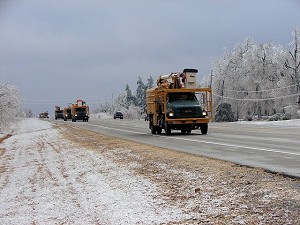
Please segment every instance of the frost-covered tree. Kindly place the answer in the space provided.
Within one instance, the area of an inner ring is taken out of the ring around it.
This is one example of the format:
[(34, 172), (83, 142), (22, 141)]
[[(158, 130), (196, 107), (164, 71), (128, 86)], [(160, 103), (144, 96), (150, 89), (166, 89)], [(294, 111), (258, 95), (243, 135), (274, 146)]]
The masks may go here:
[(126, 96), (126, 101), (127, 107), (128, 107), (133, 104), (134, 105), (136, 105), (136, 97), (133, 95), (129, 85), (127, 84), (125, 88)]
[(152, 76), (149, 76), (148, 80), (147, 78), (147, 82), (146, 89), (154, 88), (153, 87), (154, 82)]
[(215, 96), (214, 101), (214, 109), (218, 106), (223, 99), (230, 103), (233, 107), (233, 109), (238, 110), (240, 115), (244, 117), (255, 114), (260, 118), (264, 115), (273, 114), (283, 109), (284, 105), (281, 97), (288, 95), (288, 89), (281, 88), (279, 85), (281, 83), (282, 77), (286, 72), (286, 69), (283, 69), (283, 59), (286, 54), (286, 49), (271, 42), (264, 44), (254, 42), (252, 39), (247, 39), (242, 43), (236, 44), (233, 49), (229, 51), (227, 50), (220, 59), (215, 61), (213, 73), (213, 92)]
[(8, 125), (18, 117), (22, 115), (21, 102), (21, 97), (19, 92), (17, 88), (13, 85), (12, 85), (5, 83), (0, 83), (0, 126)]
[(141, 108), (145, 108), (146, 102), (146, 89), (147, 87), (143, 82), (141, 78), (142, 77), (138, 77), (136, 93), (136, 98), (137, 106), (140, 106)]
[(25, 108), (24, 107), (23, 112), (24, 117), (28, 118), (32, 118), (34, 115), (32, 110), (27, 108)]
[(226, 102), (219, 104), (216, 110), (215, 117), (215, 121), (218, 122), (232, 122), (236, 119), (234, 119), (234, 115), (232, 111), (231, 106), (229, 103), (224, 103)]

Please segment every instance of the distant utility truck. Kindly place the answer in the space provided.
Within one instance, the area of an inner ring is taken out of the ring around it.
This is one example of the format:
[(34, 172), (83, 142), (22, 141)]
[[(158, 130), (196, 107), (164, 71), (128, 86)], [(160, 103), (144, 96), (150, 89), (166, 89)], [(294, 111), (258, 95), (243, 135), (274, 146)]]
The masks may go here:
[(64, 121), (67, 121), (68, 119), (72, 119), (71, 108), (71, 106), (68, 106), (63, 109), (63, 113)]
[(196, 77), (198, 70), (194, 69), (184, 69), (183, 72), (173, 73), (166, 75), (160, 75), (157, 80), (157, 87), (146, 90), (147, 115), (149, 120), (149, 127), (152, 134), (161, 134), (163, 128), (165, 131), (166, 135), (171, 134), (171, 130), (179, 130), (183, 133), (191, 133), (192, 130), (196, 129), (200, 129), (202, 134), (207, 134), (209, 121), (212, 120), (212, 92), (211, 88), (197, 88)]
[(55, 120), (60, 119), (64, 119), (63, 114), (63, 110), (61, 110), (59, 106), (55, 106)]

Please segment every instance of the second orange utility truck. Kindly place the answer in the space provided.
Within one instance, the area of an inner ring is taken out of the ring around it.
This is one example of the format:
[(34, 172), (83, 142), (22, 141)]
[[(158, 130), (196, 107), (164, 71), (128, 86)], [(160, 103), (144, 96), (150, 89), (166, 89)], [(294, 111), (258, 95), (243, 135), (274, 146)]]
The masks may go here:
[(59, 119), (63, 119), (63, 110), (60, 110), (62, 109), (58, 106), (55, 106), (55, 120)]
[(63, 115), (64, 121), (67, 121), (68, 119), (72, 119), (71, 109), (71, 105), (69, 105), (63, 109)]
[(78, 99), (75, 104), (72, 104), (71, 108), (72, 122), (76, 122), (78, 120), (83, 120), (83, 122), (88, 122), (89, 118), (89, 108), (86, 104), (86, 102), (80, 99)]
[(195, 69), (184, 69), (183, 72), (172, 73), (167, 75), (160, 75), (157, 80), (157, 87), (147, 90), (146, 94), (147, 114), (149, 121), (149, 126), (152, 134), (160, 134), (164, 128), (166, 135), (170, 135), (172, 130), (179, 130), (183, 133), (191, 133), (191, 130), (200, 129), (202, 134), (207, 134), (208, 130), (208, 124), (212, 119), (212, 92), (211, 88), (197, 88), (196, 74), (199, 71)]

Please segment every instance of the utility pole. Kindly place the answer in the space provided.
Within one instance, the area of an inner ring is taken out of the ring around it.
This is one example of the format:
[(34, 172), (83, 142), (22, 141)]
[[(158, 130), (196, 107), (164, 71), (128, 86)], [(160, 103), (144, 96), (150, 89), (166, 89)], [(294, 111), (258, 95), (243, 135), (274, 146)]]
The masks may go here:
[(224, 91), (224, 85), (225, 81), (223, 80), (221, 88), (221, 103), (223, 103)]
[(209, 86), (211, 89), (212, 85), (212, 80), (213, 74), (213, 70), (211, 70), (210, 84)]

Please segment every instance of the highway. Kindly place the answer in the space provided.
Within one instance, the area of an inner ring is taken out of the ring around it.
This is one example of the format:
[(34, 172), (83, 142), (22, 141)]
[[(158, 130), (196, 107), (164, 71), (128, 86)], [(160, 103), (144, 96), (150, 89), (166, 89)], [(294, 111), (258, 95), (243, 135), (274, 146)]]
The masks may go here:
[(274, 172), (296, 177), (300, 177), (300, 132), (299, 127), (285, 127), (256, 125), (239, 123), (209, 123), (208, 135), (202, 135), (200, 130), (195, 130), (190, 134), (181, 134), (180, 131), (172, 131), (172, 134), (168, 136), (163, 133), (160, 135), (152, 135), (148, 127), (148, 122), (141, 120), (100, 119), (96, 120), (94, 119), (87, 123), (79, 122), (71, 123), (73, 122), (55, 121), (61, 124), (66, 124), (79, 127), (83, 129), (91, 130), (101, 134), (109, 135), (138, 142), (175, 150), (228, 161), (234, 162), (242, 165), (262, 168)]

